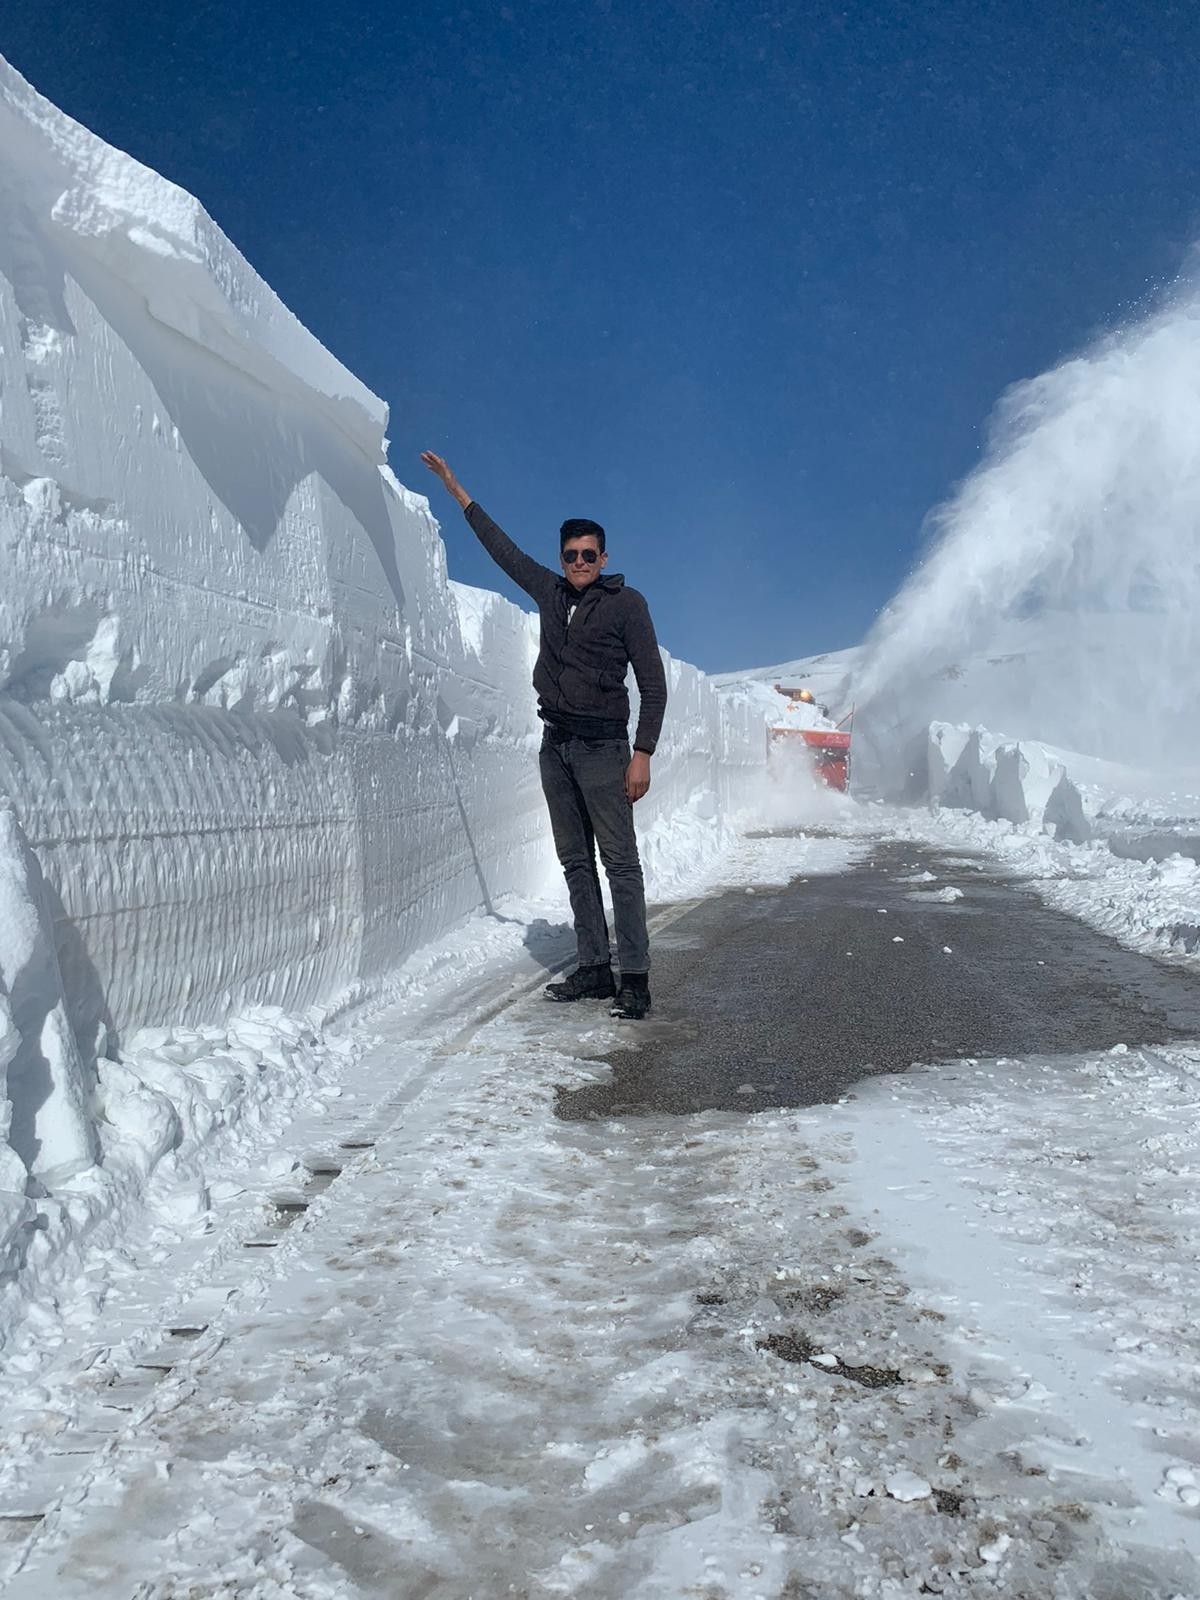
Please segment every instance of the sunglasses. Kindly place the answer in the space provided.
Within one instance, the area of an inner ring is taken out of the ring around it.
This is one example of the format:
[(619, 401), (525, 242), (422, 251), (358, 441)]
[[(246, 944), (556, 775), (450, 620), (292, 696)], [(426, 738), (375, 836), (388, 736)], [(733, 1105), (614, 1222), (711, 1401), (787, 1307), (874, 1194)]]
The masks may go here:
[(580, 561), (590, 566), (596, 564), (599, 559), (599, 552), (589, 548), (577, 548), (575, 549), (563, 549), (560, 555), (564, 565), (573, 565)]

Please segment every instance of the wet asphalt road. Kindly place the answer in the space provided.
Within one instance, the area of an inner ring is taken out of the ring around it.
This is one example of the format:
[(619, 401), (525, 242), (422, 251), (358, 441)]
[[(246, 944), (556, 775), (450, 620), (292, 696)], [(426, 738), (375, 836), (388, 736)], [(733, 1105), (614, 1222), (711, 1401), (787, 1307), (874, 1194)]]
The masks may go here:
[[(885, 841), (849, 874), (799, 880), (782, 889), (739, 890), (702, 902), (654, 942), (654, 1011), (647, 1023), (626, 1025), (638, 1046), (611, 1055), (612, 1081), (560, 1092), (555, 1110), (564, 1119), (725, 1109), (743, 1112), (832, 1101), (863, 1076), (960, 1058), (1069, 1053), (1200, 1038), (1200, 981), (1181, 969), (1125, 949), (1112, 940), (1046, 905), (1018, 882), (994, 875), (978, 857)], [(965, 895), (951, 905), (913, 897), (951, 884)], [(924, 870), (936, 874), (936, 883), (911, 881)]]

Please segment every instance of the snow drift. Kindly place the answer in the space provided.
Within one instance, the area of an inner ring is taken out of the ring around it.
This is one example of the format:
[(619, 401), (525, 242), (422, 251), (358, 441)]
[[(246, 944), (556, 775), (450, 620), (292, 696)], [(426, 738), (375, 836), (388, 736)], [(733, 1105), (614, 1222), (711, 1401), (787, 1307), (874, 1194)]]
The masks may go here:
[(1080, 843), (1091, 834), (1081, 794), (1069, 775), (1066, 762), (1037, 742), (1006, 742), (989, 734), (984, 728), (933, 723), (922, 740), (913, 771), (917, 795), (936, 805), (977, 811), (984, 816), (1020, 824), (1032, 824), (1063, 839)]
[[(0, 1058), (7, 1062), (11, 1128), (0, 1183), (11, 1190), (93, 1159), (95, 1107), (136, 1091), (114, 1071), (97, 1100), (97, 1060), (116, 1061), (134, 1030), (150, 1025), (216, 1026), (244, 1007), (305, 1008), (373, 991), (410, 953), (468, 913), (540, 884), (553, 870), (533, 750), (540, 733), (529, 683), (537, 623), (497, 596), (448, 584), (443, 544), (426, 500), (404, 488), (385, 465), (386, 408), (298, 323), (190, 196), (87, 133), (0, 61), (0, 788), (11, 803), (0, 815)], [(760, 730), (686, 664), (668, 662), (672, 704), (645, 819), (651, 868), (667, 836), (701, 850), (744, 799), (762, 759)]]

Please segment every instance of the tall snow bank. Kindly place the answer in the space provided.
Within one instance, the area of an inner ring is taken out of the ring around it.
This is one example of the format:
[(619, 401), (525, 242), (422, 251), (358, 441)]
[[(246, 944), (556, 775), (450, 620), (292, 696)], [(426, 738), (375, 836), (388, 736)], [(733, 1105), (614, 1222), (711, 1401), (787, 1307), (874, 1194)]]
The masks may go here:
[(1081, 795), (1060, 755), (1033, 741), (1007, 742), (982, 728), (934, 722), (915, 745), (910, 773), (910, 794), (939, 806), (976, 811), (986, 817), (1027, 825), (1071, 842), (1083, 842), (1090, 834)]
[[(287, 1015), (375, 989), (413, 952), (465, 915), (556, 879), (534, 753), (540, 735), (530, 683), (536, 623), (496, 595), (449, 585), (440, 534), (425, 499), (404, 489), (384, 464), (386, 409), (296, 321), (191, 197), (77, 126), (0, 60), (0, 789), (12, 802), (4, 824), (3, 1040), (14, 1148), (26, 1174), (65, 1170), (139, 1123), (161, 1162), (178, 1156), (289, 1071)], [(652, 883), (715, 842), (751, 787), (763, 753), (744, 714), (722, 707), (702, 673), (668, 660), (673, 699), (644, 819)], [(227, 1019), (271, 1016), (258, 1056)]]
[[(748, 705), (727, 703), (703, 672), (664, 653), (669, 699), (667, 716), (654, 759), (651, 791), (638, 805), (637, 822), (649, 893), (664, 893), (702, 858), (731, 839), (730, 824), (752, 810), (765, 762), (765, 744), (761, 720)], [(631, 680), (631, 699), (636, 707), (637, 696)]]
[[(19, 701), (101, 705), (169, 701), (258, 710), (292, 706), (310, 721), (339, 710), (352, 722), (384, 727), (404, 715), (415, 637), (404, 585), (434, 564), (436, 537), (427, 507), (380, 472), (386, 409), (292, 317), (190, 196), (99, 141), (47, 103), (0, 61), (0, 382), (5, 397), (0, 452), (0, 687)], [(401, 573), (400, 530), (417, 558)]]

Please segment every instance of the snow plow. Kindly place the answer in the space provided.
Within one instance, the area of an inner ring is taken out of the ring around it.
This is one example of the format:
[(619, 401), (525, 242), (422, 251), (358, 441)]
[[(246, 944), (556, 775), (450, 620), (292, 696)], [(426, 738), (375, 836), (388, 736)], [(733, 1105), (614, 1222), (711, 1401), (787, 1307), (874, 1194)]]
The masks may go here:
[(781, 710), (779, 721), (768, 725), (769, 748), (794, 749), (798, 745), (804, 748), (817, 777), (831, 789), (844, 792), (849, 788), (851, 732), (854, 710), (834, 724), (823, 707), (818, 706), (810, 690), (802, 688), (788, 688), (776, 683), (775, 689), (788, 703)]

